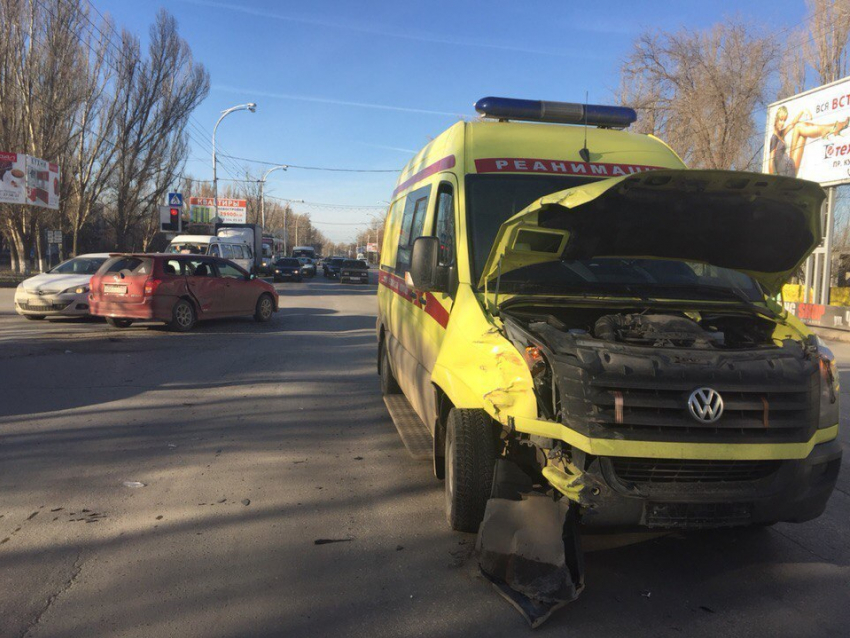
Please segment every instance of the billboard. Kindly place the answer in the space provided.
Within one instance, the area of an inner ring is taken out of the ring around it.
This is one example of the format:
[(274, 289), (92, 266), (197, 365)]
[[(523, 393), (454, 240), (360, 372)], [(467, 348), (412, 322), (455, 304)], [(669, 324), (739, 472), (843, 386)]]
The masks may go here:
[(378, 252), (378, 247), (377, 243), (367, 243), (366, 250), (367, 252), (374, 253)]
[(838, 81), (771, 104), (768, 108), (762, 172), (800, 178), (816, 182), (824, 186), (832, 186), (850, 182), (850, 77)]
[(0, 203), (17, 204), (24, 204), (26, 200), (26, 155), (12, 153), (0, 152)]
[(59, 206), (59, 166), (41, 159), (21, 154), (0, 152), (0, 203), (21, 204), (27, 204), (57, 210)]
[[(218, 216), (222, 223), (247, 223), (247, 200), (242, 200), (218, 198)], [(205, 197), (190, 197), (188, 201), (189, 209), (189, 221), (193, 223), (212, 223), (215, 216), (215, 198)]]
[(27, 156), (27, 203), (37, 206), (58, 210), (59, 206), (59, 166), (38, 158)]

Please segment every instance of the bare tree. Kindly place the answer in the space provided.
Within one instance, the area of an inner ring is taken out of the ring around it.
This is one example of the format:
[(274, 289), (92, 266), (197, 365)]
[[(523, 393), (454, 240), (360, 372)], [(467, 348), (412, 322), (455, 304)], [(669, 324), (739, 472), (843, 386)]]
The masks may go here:
[(117, 248), (125, 251), (138, 244), (145, 248), (156, 233), (156, 205), (176, 180), (187, 156), (187, 139), (185, 128), (192, 111), (209, 93), (209, 76), (203, 66), (194, 62), (188, 45), (178, 34), (176, 21), (162, 9), (150, 31), (149, 59), (142, 59), (138, 38), (126, 31), (122, 35), (122, 47), (116, 79), (118, 102), (115, 141), (115, 171), (112, 182), (114, 199), (111, 203), (109, 220), (114, 229)]
[(850, 36), (850, 2), (846, 0), (806, 0), (809, 11), (808, 25), (810, 33), (805, 50), (806, 60), (818, 75), (818, 84), (826, 84), (844, 77), (847, 73), (847, 47)]
[[(80, 85), (77, 81), (85, 62), (80, 34), (85, 13), (78, 0), (43, 5), (30, 0), (0, 0), (0, 102), (2, 109), (0, 120), (0, 148), (30, 155), (60, 163), (80, 131), (74, 119), (81, 97)], [(56, 220), (57, 214), (37, 207), (0, 206), (0, 226), (11, 244), (15, 267), (20, 271), (28, 272), (28, 257), (33, 247), (41, 262), (42, 256), (41, 233), (45, 220)], [(69, 180), (63, 178), (60, 198), (66, 197)]]
[(774, 73), (780, 57), (780, 49), (770, 35), (757, 32), (742, 22), (728, 21), (701, 32), (684, 30), (674, 33), (645, 33), (639, 36), (622, 69), (620, 100), (637, 108), (640, 114), (637, 130), (661, 135), (693, 168), (754, 169), (759, 154), (758, 145), (762, 123), (755, 120), (754, 114), (766, 101), (768, 82)]

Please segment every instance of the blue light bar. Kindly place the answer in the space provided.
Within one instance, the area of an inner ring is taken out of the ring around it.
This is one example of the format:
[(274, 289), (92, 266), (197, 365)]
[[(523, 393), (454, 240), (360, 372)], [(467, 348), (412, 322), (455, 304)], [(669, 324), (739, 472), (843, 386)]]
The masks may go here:
[(586, 105), (582, 104), (495, 97), (485, 97), (475, 103), (476, 111), (486, 117), (509, 120), (537, 121), (570, 124), (585, 124), (595, 126), (617, 128), (625, 128), (637, 120), (637, 115), (634, 109), (627, 107), (599, 105)]

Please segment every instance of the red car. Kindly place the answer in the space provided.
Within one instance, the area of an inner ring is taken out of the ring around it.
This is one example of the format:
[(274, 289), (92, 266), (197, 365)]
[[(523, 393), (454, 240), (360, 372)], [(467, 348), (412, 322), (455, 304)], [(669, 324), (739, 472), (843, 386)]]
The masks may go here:
[(185, 332), (191, 329), (198, 320), (251, 315), (259, 322), (269, 321), (278, 307), (279, 298), (272, 285), (250, 274), (232, 262), (220, 258), (198, 255), (154, 254), (117, 254), (110, 257), (91, 279), (89, 296), (92, 315), (105, 317), (110, 326), (122, 328), (130, 326), (136, 320), (164, 321), (174, 330)]

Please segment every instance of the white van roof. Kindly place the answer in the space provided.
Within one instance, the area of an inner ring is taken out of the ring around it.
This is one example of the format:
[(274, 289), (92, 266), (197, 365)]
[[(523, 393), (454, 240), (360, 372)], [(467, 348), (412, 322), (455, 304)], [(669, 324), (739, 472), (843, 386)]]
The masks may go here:
[(246, 243), (242, 237), (224, 237), (212, 235), (180, 235), (171, 240), (170, 244), (189, 243), (203, 244), (218, 243)]

